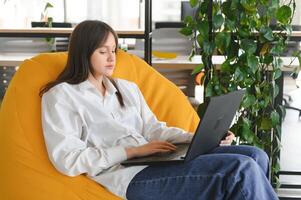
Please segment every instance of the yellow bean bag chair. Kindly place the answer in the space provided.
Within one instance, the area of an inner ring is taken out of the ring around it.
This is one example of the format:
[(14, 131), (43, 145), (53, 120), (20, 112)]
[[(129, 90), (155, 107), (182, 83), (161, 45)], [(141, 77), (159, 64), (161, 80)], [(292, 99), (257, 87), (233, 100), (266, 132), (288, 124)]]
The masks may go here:
[[(41, 87), (48, 82), (55, 79), (62, 70), (66, 62), (67, 57), (67, 53), (44, 53), (23, 62), (11, 81), (2, 103), (0, 114), (0, 200), (109, 200), (120, 199), (95, 182), (82, 175), (72, 178), (61, 174), (53, 167), (48, 158), (43, 137), (41, 123), (41, 99), (38, 94)], [(199, 121), (198, 116), (182, 92), (172, 83), (158, 73), (151, 67), (141, 59), (120, 50), (117, 55), (117, 66), (113, 76), (135, 82), (140, 88), (148, 104), (159, 120), (166, 121), (169, 126), (174, 126), (182, 128), (188, 131), (194, 132)]]

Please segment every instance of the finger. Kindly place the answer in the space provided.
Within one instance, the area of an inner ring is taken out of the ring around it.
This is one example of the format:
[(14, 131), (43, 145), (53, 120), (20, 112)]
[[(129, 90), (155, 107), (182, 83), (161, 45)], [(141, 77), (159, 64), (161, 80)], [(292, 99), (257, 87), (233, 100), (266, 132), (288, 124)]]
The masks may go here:
[(161, 149), (165, 149), (173, 151), (177, 150), (176, 149), (176, 148), (171, 146), (165, 145), (160, 146)]
[(160, 145), (167, 146), (171, 147), (171, 148), (175, 149), (178, 147), (176, 146), (171, 143), (164, 141), (157, 141), (156, 143)]
[(234, 136), (232, 135), (230, 135), (226, 137), (225, 140), (230, 140), (234, 139)]
[(178, 147), (173, 144), (168, 142), (167, 142), (166, 141), (166, 145), (174, 149), (175, 149), (177, 148)]
[(231, 135), (235, 136), (235, 134), (233, 132), (229, 131), (228, 132), (228, 136), (232, 136)]
[(223, 144), (228, 143), (227, 140), (222, 140), (221, 139), (220, 144)]
[(223, 146), (230, 146), (232, 144), (227, 142), (226, 142), (222, 142), (218, 145)]
[(219, 144), (219, 146), (230, 146), (230, 144)]
[(154, 149), (153, 153), (165, 153), (172, 152), (172, 150), (160, 149)]
[(228, 138), (230, 139), (227, 139), (225, 140), (231, 143), (233, 140), (233, 138)]
[(164, 144), (160, 144), (158, 147), (158, 148), (163, 149), (167, 149), (173, 151), (177, 150), (176, 149), (175, 147), (168, 145)]
[(163, 141), (163, 144), (176, 148), (177, 147), (173, 144), (169, 142), (165, 141)]
[(233, 142), (230, 140), (223, 140), (219, 143), (222, 144), (231, 144)]

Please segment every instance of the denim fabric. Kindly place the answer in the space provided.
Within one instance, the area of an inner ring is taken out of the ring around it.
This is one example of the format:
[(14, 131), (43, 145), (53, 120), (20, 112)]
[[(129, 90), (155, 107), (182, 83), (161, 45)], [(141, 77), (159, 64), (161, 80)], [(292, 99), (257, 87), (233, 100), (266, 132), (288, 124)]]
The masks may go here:
[(132, 200), (228, 200), (271, 200), (278, 199), (266, 176), (268, 172), (268, 157), (263, 151), (255, 147), (247, 146), (222, 146), (213, 150), (211, 154), (202, 155), (187, 163), (176, 164), (156, 166), (150, 166), (144, 169), (133, 178), (127, 190), (127, 199)]

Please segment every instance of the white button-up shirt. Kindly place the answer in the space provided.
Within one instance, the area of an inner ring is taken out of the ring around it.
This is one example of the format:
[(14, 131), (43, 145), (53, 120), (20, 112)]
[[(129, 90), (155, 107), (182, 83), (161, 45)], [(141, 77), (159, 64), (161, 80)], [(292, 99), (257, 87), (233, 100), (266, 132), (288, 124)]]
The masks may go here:
[(147, 166), (138, 166), (124, 167), (119, 163), (127, 159), (125, 148), (132, 146), (139, 146), (147, 143), (152, 140), (159, 140), (168, 141), (173, 143), (190, 142), (192, 138), (192, 134), (188, 134), (184, 130), (174, 127), (167, 127), (165, 122), (159, 122), (148, 106), (142, 94), (136, 84), (122, 79), (115, 79), (123, 98), (125, 105), (124, 109), (121, 107), (115, 93), (117, 90), (108, 78), (104, 77), (103, 80), (106, 90), (104, 97), (88, 79), (80, 84), (74, 84), (62, 83), (57, 85), (44, 94), (42, 98), (42, 123), (45, 141), (50, 159), (54, 166), (62, 173), (69, 176), (76, 176), (80, 174), (85, 174), (105, 187), (110, 191), (122, 198), (126, 198), (126, 191), (130, 182), (135, 175)]

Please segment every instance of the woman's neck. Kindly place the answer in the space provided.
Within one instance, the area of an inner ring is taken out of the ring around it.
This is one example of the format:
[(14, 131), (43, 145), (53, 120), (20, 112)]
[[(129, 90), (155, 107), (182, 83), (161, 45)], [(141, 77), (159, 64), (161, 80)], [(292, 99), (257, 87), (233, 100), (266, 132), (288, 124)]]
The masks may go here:
[(91, 74), (90, 74), (88, 78), (88, 79), (97, 89), (104, 97), (106, 89), (103, 83), (103, 75), (97, 77)]

